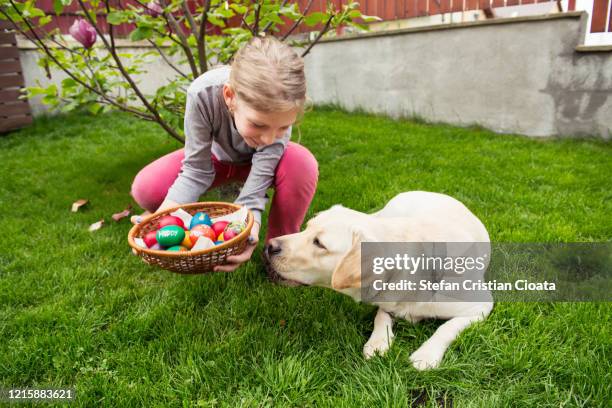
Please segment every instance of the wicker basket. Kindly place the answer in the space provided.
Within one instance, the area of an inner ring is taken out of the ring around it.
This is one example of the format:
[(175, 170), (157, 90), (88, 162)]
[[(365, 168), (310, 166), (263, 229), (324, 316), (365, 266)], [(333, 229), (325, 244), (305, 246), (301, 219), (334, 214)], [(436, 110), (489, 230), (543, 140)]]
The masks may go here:
[(248, 210), (247, 226), (239, 235), (219, 245), (203, 250), (178, 252), (146, 249), (136, 244), (134, 238), (141, 238), (147, 233), (158, 229), (158, 223), (160, 218), (181, 208), (192, 215), (201, 211), (205, 212), (212, 218), (229, 214), (238, 210), (242, 207), (233, 203), (215, 202), (202, 202), (198, 203), (187, 204), (172, 208), (150, 215), (132, 228), (128, 235), (128, 243), (133, 248), (135, 253), (143, 258), (145, 262), (175, 272), (185, 274), (197, 274), (213, 272), (213, 266), (224, 264), (228, 256), (239, 254), (245, 249), (254, 221), (252, 213)]

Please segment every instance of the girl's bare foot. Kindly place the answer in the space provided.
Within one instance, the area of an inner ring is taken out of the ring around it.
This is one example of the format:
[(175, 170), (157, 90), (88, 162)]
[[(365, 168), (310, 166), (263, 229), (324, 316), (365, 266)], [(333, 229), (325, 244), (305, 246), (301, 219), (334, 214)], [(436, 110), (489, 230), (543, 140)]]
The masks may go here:
[(142, 219), (151, 214), (151, 212), (147, 211), (146, 211), (139, 215), (135, 215), (131, 216), (130, 220), (134, 225), (139, 223), (143, 220)]

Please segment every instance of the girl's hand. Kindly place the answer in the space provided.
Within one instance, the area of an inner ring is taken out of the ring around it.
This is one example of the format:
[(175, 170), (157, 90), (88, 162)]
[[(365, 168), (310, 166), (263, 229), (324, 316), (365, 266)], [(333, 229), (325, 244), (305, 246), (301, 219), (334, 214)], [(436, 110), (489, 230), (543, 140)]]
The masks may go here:
[[(171, 208), (181, 205), (173, 201), (166, 199), (165, 199), (155, 212), (157, 213), (169, 208)], [(150, 211), (146, 211), (139, 215), (133, 215), (130, 219), (131, 223), (135, 225), (140, 223), (146, 216), (151, 215)]]
[(130, 217), (130, 219), (131, 223), (135, 225), (140, 223), (145, 217), (151, 214), (149, 211), (146, 211), (139, 215), (134, 215)]
[(215, 266), (214, 269), (215, 272), (231, 272), (238, 268), (241, 264), (249, 260), (251, 257), (255, 248), (256, 248), (259, 240), (259, 233), (260, 227), (259, 223), (255, 222), (251, 230), (251, 234), (248, 239), (247, 247), (243, 252), (237, 255), (227, 257), (227, 264)]

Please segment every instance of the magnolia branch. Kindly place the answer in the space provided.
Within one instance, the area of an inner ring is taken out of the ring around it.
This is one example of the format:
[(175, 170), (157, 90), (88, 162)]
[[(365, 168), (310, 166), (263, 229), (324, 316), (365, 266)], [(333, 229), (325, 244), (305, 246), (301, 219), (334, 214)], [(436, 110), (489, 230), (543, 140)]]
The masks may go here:
[[(80, 6), (86, 18), (94, 28), (115, 61), (119, 70), (124, 78), (149, 112), (153, 115), (158, 124), (173, 137), (182, 143), (184, 143), (184, 139), (173, 130), (161, 117), (157, 111), (149, 102), (146, 97), (142, 94), (140, 90), (129, 74), (125, 69), (121, 61), (116, 52), (114, 37), (114, 32), (112, 24), (108, 23), (108, 27), (110, 40), (110, 45), (102, 32), (96, 24), (83, 2), (83, 0), (78, 0)], [(105, 0), (105, 3), (108, 13), (110, 8), (107, 0)]]
[[(61, 70), (76, 82), (101, 98), (109, 104), (114, 106), (122, 110), (133, 114), (144, 119), (153, 120), (153, 116), (150, 116), (121, 104), (113, 100), (85, 82), (68, 70), (55, 56), (38, 35), (28, 20), (22, 16), (24, 22), (33, 36), (33, 39), (26, 35), (24, 31), (20, 29), (19, 25), (7, 14), (0, 9), (0, 11), (13, 25), (16, 29), (46, 54), (58, 67)], [(17, 13), (19, 13), (19, 11), (12, 0), (9, 1)]]
[(331, 22), (335, 16), (336, 15), (331, 15), (327, 21), (324, 27), (319, 33), (315, 39), (302, 54), (301, 56), (302, 58), (306, 56), (312, 48), (322, 37), (329, 29)]

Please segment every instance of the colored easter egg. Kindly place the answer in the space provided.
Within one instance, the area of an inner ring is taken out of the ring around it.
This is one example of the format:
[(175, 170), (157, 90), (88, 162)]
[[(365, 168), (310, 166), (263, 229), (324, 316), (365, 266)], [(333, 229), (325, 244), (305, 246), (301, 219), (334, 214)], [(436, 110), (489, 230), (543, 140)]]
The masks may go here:
[(181, 245), (189, 249), (191, 249), (193, 245), (192, 241), (191, 243), (190, 235), (186, 231), (185, 237), (181, 243)]
[(228, 224), (223, 233), (224, 240), (226, 241), (230, 240), (240, 234), (245, 228), (245, 227), (244, 223), (239, 223), (233, 222), (229, 224)]
[(216, 236), (218, 236), (222, 233), (229, 223), (228, 221), (217, 221), (219, 222), (215, 222), (212, 226), (213, 231), (215, 232)]
[(210, 240), (214, 242), (216, 238), (215, 234), (211, 227), (205, 224), (199, 224), (190, 229), (189, 236), (193, 246), (196, 244), (197, 240), (200, 236), (207, 236)]
[(240, 234), (238, 233), (237, 233), (233, 230), (227, 230), (223, 232), (223, 235), (224, 241), (228, 241)]
[(166, 226), (172, 225), (176, 225), (182, 227), (180, 228), (185, 228), (184, 223), (182, 219), (176, 216), (168, 215), (161, 217), (158, 223), (158, 228), (162, 228)]
[(168, 248), (167, 251), (175, 251), (180, 252), (189, 250), (187, 248), (181, 245), (177, 245)]
[(144, 235), (143, 239), (148, 248), (150, 248), (156, 244), (157, 242), (156, 235), (157, 231), (150, 231)]
[(203, 224), (208, 226), (212, 226), (212, 222), (210, 217), (209, 216), (209, 215), (204, 212), (197, 212), (192, 218), (189, 229), (193, 229), (196, 225), (201, 225)]
[(185, 236), (185, 232), (183, 228), (179, 226), (175, 225), (168, 225), (158, 230), (156, 236), (157, 242), (162, 246), (167, 247), (171, 247), (180, 244), (183, 240)]
[(246, 227), (246, 224), (242, 222), (232, 222), (226, 226), (225, 230), (232, 230), (238, 233), (242, 232)]
[(224, 241), (215, 241), (215, 245), (220, 245), (224, 243)]
[(217, 241), (219, 242), (223, 242), (225, 241), (223, 232), (217, 237)]

